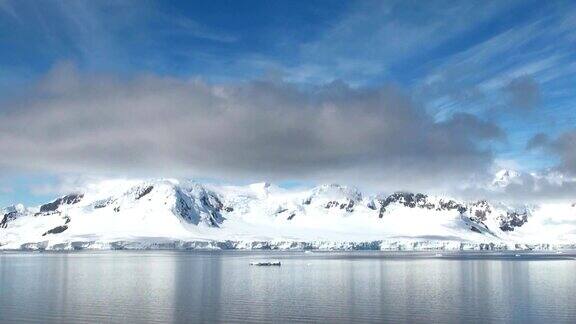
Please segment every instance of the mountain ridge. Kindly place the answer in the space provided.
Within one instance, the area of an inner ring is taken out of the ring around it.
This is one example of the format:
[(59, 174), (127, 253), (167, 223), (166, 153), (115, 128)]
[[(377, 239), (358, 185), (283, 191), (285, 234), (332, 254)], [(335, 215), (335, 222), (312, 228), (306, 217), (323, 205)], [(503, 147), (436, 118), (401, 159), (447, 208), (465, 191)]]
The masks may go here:
[(40, 246), (52, 247), (75, 242), (91, 242), (105, 245), (114, 242), (146, 242), (151, 243), (163, 241), (242, 241), (331, 242), (392, 241), (407, 238), (415, 242), (434, 238), (438, 241), (472, 242), (480, 244), (553, 243), (570, 244), (575, 241), (576, 225), (572, 218), (576, 208), (569, 204), (557, 211), (562, 217), (547, 216), (552, 207), (530, 206), (513, 207), (502, 203), (484, 200), (466, 201), (420, 193), (402, 192), (365, 196), (357, 188), (334, 184), (323, 185), (304, 190), (288, 190), (266, 183), (243, 186), (227, 186), (205, 185), (197, 182), (159, 179), (131, 183), (123, 190), (108, 195), (104, 187), (100, 193), (86, 192), (71, 193), (36, 207), (13, 206), (2, 209), (0, 216), (0, 249), (17, 249), (41, 242)]

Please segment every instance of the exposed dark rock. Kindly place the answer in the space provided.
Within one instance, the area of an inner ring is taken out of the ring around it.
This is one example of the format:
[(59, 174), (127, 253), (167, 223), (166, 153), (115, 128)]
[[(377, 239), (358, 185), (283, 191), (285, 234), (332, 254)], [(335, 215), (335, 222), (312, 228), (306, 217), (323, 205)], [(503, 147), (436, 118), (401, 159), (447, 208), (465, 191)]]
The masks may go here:
[(147, 186), (142, 190), (137, 192), (136, 195), (136, 200), (138, 200), (140, 199), (151, 192), (153, 190), (153, 186)]
[(179, 189), (176, 191), (177, 199), (175, 208), (177, 213), (185, 220), (192, 223), (197, 224), (202, 221), (206, 222), (211, 226), (218, 227), (225, 219), (220, 212), (225, 209), (223, 204), (215, 193), (206, 190), (200, 187), (195, 187), (193, 197)]
[(10, 221), (16, 219), (17, 215), (18, 217), (18, 213), (17, 211), (14, 211), (4, 214), (2, 219), (0, 222), (0, 228), (7, 228), (9, 220)]
[(68, 229), (68, 226), (66, 225), (61, 225), (63, 226), (58, 226), (48, 231), (41, 235), (44, 236), (45, 236), (49, 234), (58, 234), (63, 232)]
[(475, 232), (480, 233), (482, 233), (482, 231), (476, 227), (475, 226), (471, 226), (470, 229)]
[(487, 216), (492, 213), (491, 207), (490, 206), (487, 201), (483, 200), (478, 200), (480, 201), (474, 202), (469, 204), (470, 218), (472, 221), (479, 222), (483, 222), (487, 220)]
[(106, 207), (110, 205), (114, 202), (115, 202), (115, 199), (109, 198), (108, 199), (100, 200), (95, 202), (93, 205), (95, 209), (98, 209)]
[(508, 211), (506, 216), (502, 215), (500, 217), (500, 226), (499, 226), (502, 231), (514, 231), (515, 228), (520, 227), (528, 221), (528, 216), (526, 211), (519, 212), (517, 211)]
[(234, 211), (233, 207), (229, 206), (227, 207), (226, 207), (223, 209), (227, 212), (231, 212)]
[(378, 209), (377, 208), (374, 200), (371, 200), (367, 205), (368, 208), (374, 210)]
[(347, 204), (346, 207), (345, 206), (347, 212), (353, 212), (354, 210), (353, 208), (355, 203), (354, 202), (353, 200), (349, 200), (348, 206)]
[(74, 204), (80, 202), (84, 195), (82, 194), (71, 194), (57, 199), (52, 202), (45, 204), (40, 207), (40, 212), (43, 213), (48, 212), (55, 211), (62, 205), (67, 205)]
[(486, 213), (485, 211), (477, 210), (474, 212), (474, 216), (477, 220), (481, 221), (485, 221), (487, 218)]
[(437, 207), (436, 206), (436, 210), (440, 211), (441, 210), (452, 210), (456, 209), (457, 210), (462, 214), (466, 212), (467, 208), (453, 200), (446, 201), (442, 200), (440, 200)]
[(338, 207), (340, 205), (339, 202), (335, 201), (329, 201), (325, 206), (326, 209), (329, 209), (333, 207)]
[(204, 192), (204, 196), (203, 194), (200, 199), (202, 203), (204, 206), (217, 211), (221, 211), (223, 208), (223, 204), (216, 195), (209, 193)]
[(118, 206), (117, 205), (114, 209), (115, 212), (119, 212), (120, 211), (120, 207)]
[[(411, 208), (420, 207), (418, 208), (434, 209), (435, 205), (427, 201), (427, 196), (421, 193), (416, 194), (405, 192), (397, 192), (390, 195), (384, 199), (377, 199), (380, 205), (379, 212), (379, 218), (382, 218), (388, 206), (393, 203), (397, 203), (405, 206)], [(375, 204), (372, 209), (376, 209)]]
[(335, 201), (329, 201), (329, 202), (325, 204), (327, 205), (323, 207), (327, 209), (334, 207), (338, 207), (340, 204), (339, 202)]
[(348, 212), (353, 212), (353, 208), (355, 204), (354, 200), (350, 199), (348, 199), (348, 203), (341, 203), (337, 201), (329, 201), (325, 206), (326, 209), (335, 208), (345, 209)]
[(287, 220), (292, 220), (295, 216), (296, 215), (294, 212), (292, 213), (288, 216)]
[(210, 219), (209, 217), (210, 224), (214, 227), (219, 227), (219, 224), (217, 219), (219, 215), (216, 214), (216, 212), (212, 211), (210, 213)]
[(289, 209), (285, 208), (279, 207), (279, 209), (274, 213), (276, 214), (280, 214), (288, 210)]

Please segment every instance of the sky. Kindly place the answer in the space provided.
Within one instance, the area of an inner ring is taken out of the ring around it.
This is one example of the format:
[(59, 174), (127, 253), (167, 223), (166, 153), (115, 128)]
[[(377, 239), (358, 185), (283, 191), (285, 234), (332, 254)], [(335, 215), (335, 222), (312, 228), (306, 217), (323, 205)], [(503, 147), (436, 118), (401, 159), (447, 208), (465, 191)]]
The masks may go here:
[[(560, 181), (548, 194), (574, 195), (576, 168), (576, 114), (574, 85), (576, 80), (576, 3), (567, 1), (198, 1), (0, 1), (0, 206), (16, 203), (38, 204), (95, 179), (114, 177), (184, 177), (208, 181), (240, 184), (268, 180), (288, 187), (336, 181), (375, 191), (407, 190), (465, 192), (469, 183), (488, 180), (497, 169), (506, 168), (541, 174), (561, 174)], [(549, 188), (542, 183), (530, 184), (534, 187)], [(524, 188), (516, 193), (521, 196), (530, 191)]]

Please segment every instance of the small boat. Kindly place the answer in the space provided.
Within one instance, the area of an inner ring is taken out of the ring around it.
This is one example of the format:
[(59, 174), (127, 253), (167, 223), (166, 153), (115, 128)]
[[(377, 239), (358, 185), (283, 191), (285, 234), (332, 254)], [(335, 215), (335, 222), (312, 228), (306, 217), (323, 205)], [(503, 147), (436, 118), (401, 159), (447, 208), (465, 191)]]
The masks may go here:
[(281, 262), (279, 261), (269, 261), (267, 262), (250, 262), (250, 265), (257, 266), (281, 266)]

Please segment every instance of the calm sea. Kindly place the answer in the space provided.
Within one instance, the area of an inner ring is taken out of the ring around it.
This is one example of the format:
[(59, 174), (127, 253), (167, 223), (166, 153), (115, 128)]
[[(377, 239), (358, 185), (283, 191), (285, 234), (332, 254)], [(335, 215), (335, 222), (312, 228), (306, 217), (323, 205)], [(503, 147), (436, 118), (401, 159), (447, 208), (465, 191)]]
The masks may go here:
[[(104, 251), (99, 252), (41, 253), (0, 252), (0, 322), (77, 323), (133, 323), (176, 322), (180, 323), (225, 322), (315, 322), (332, 323), (351, 322), (472, 323), (495, 322), (538, 323), (576, 323), (576, 257), (575, 253), (547, 254), (518, 252), (481, 254), (477, 253), (408, 253), (360, 252), (316, 253), (263, 251), (255, 252)], [(249, 266), (250, 261), (280, 260), (281, 267), (265, 267)]]

